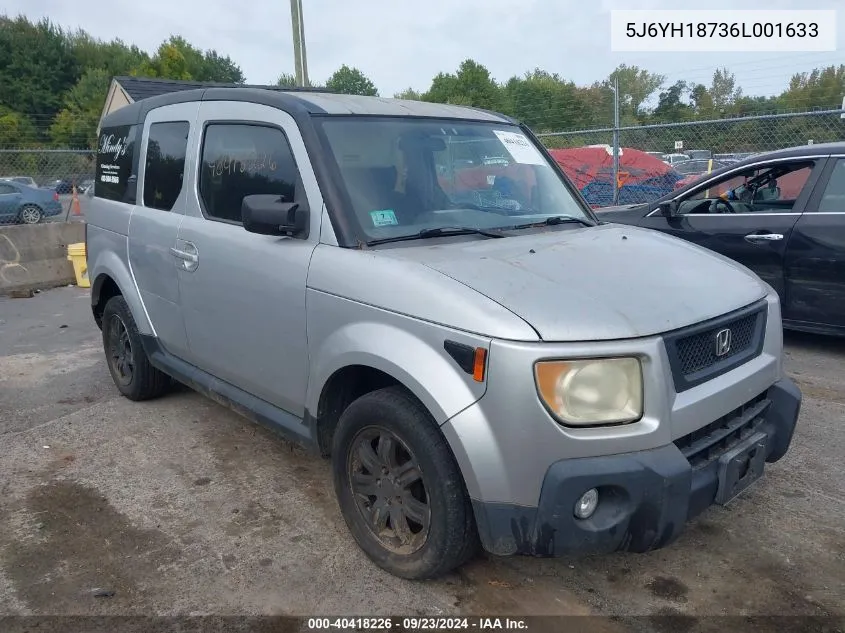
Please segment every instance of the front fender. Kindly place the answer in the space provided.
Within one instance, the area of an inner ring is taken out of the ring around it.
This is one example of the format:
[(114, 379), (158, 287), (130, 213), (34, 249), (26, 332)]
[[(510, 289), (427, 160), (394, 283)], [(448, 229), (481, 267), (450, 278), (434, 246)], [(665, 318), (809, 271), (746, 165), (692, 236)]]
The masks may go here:
[(93, 280), (91, 290), (91, 304), (96, 306), (105, 279), (110, 278), (115, 282), (129, 307), (140, 333), (144, 335), (156, 335), (145, 309), (127, 262), (119, 257), (117, 253), (127, 253), (127, 237), (108, 231), (104, 231), (89, 225), (88, 232), (87, 252), (94, 257), (89, 257), (89, 278)]
[(307, 399), (308, 410), (316, 414), (323, 387), (337, 371), (350, 366), (366, 366), (382, 371), (401, 383), (417, 397), (440, 425), (481, 398), (486, 390), (486, 382), (477, 382), (460, 368), (444, 349), (444, 341), (448, 339), (471, 346), (489, 348), (490, 340), (341, 299), (316, 293), (309, 300), (309, 315), (320, 315), (309, 321), (309, 342), (310, 372)]

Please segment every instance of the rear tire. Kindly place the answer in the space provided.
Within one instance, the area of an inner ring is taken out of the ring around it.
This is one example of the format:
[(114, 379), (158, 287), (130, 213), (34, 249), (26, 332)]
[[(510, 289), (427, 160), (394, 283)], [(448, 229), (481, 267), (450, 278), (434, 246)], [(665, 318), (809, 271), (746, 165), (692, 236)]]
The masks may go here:
[(43, 212), (38, 206), (32, 205), (25, 205), (21, 210), (19, 214), (20, 223), (25, 224), (39, 224), (43, 218)]
[(390, 387), (366, 394), (355, 401), (343, 412), (334, 435), (332, 461), (335, 488), (342, 514), (356, 542), (376, 565), (396, 576), (409, 579), (424, 579), (440, 576), (465, 563), (477, 549), (478, 538), (472, 510), (459, 468), (445, 439), (428, 413), (412, 395), (401, 387)]
[(115, 384), (123, 396), (135, 401), (147, 400), (164, 395), (170, 384), (170, 377), (151, 365), (142, 345), (142, 341), (135, 322), (127, 304), (120, 294), (108, 300), (103, 312), (102, 323), (102, 332), (104, 349), (109, 370)]

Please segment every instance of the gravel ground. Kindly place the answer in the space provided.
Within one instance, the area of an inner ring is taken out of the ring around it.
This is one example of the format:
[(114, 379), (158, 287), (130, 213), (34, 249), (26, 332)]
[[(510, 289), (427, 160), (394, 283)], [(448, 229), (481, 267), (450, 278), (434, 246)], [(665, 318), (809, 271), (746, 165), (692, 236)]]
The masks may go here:
[[(671, 547), (644, 555), (624, 554), (577, 559), (479, 558), (457, 573), (434, 582), (398, 581), (372, 565), (352, 542), (333, 497), (328, 462), (304, 454), (237, 415), (184, 388), (154, 402), (138, 404), (118, 396), (103, 361), (100, 333), (91, 319), (87, 291), (73, 287), (43, 292), (30, 299), (0, 299), (0, 615), (46, 614), (333, 614), (688, 615), (684, 630), (712, 615), (845, 615), (845, 472), (840, 465), (845, 449), (845, 341), (787, 334), (786, 368), (806, 395), (792, 450), (782, 461), (767, 468), (767, 476), (729, 507), (708, 509)], [(604, 630), (621, 630), (621, 623), (602, 619)]]

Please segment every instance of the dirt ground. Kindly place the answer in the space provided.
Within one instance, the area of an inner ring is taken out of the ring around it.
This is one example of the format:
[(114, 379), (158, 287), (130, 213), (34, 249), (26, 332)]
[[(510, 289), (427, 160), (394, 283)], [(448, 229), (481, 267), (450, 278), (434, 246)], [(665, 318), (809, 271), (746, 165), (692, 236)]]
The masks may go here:
[(152, 403), (135, 404), (117, 395), (104, 364), (99, 333), (91, 318), (86, 289), (60, 288), (25, 299), (0, 299), (0, 615), (138, 614), (445, 615), (543, 614), (662, 615), (845, 615), (845, 363), (845, 341), (787, 334), (786, 368), (806, 395), (793, 447), (784, 460), (768, 467), (766, 477), (728, 508), (712, 508), (690, 525), (677, 543), (650, 554), (620, 554), (582, 559), (479, 558), (457, 573), (436, 582), (401, 581), (374, 567), (352, 542), (334, 499), (327, 462), (300, 453), (263, 429), (185, 388)]

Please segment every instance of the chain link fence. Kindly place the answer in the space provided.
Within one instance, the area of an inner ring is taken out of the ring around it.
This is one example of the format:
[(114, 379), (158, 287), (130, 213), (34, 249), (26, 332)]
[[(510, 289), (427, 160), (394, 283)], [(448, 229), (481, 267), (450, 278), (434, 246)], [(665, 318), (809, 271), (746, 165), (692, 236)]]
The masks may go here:
[[(591, 205), (597, 207), (650, 202), (707, 173), (753, 154), (796, 146), (845, 140), (845, 109), (778, 114), (670, 124), (619, 127), (619, 171), (613, 177), (614, 127), (538, 134)], [(94, 184), (95, 154), (89, 150), (45, 149), (0, 149), (0, 225), (52, 221), (78, 221), (83, 219), (88, 190)]]
[(613, 178), (614, 127), (538, 134), (593, 207), (650, 202), (705, 174), (755, 154), (784, 148), (845, 140), (845, 109), (795, 113), (667, 124), (619, 127), (619, 171)]
[(84, 218), (85, 192), (94, 184), (95, 153), (87, 150), (37, 149), (0, 149), (0, 225), (63, 221), (80, 221)]

